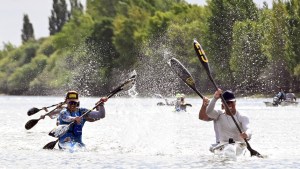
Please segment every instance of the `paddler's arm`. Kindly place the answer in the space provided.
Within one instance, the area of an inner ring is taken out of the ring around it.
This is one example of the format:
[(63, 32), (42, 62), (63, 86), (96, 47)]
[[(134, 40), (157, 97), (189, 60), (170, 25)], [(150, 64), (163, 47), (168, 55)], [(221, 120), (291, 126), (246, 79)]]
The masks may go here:
[(223, 90), (219, 89), (215, 92), (214, 96), (210, 102), (206, 110), (206, 114), (212, 119), (217, 119), (219, 115), (218, 111), (214, 110), (215, 106), (216, 103), (219, 98), (221, 97), (222, 91)]
[[(99, 102), (101, 102), (97, 108), (96, 107), (97, 111), (93, 111), (89, 113), (84, 117), (87, 121), (92, 122), (99, 120), (103, 118), (105, 118), (105, 114), (106, 112), (104, 106), (104, 102), (106, 102), (108, 98), (106, 97), (102, 97), (104, 98), (101, 98)], [(96, 104), (98, 104), (97, 102)]]
[(206, 113), (206, 109), (210, 101), (209, 100), (206, 96), (205, 98), (204, 96), (201, 108), (199, 112), (199, 119), (205, 121), (211, 121), (212, 119), (208, 117), (208, 115)]
[(60, 107), (56, 109), (51, 112), (48, 116), (52, 119), (56, 118), (62, 109), (64, 109), (64, 107)]
[[(64, 107), (63, 106), (64, 103), (63, 102), (61, 103), (54, 109), (50, 112), (49, 111), (49, 115), (48, 113), (47, 116), (48, 116), (52, 119), (56, 118), (60, 112), (61, 112)], [(46, 115), (42, 115), (41, 114), (40, 119), (44, 119), (46, 116)], [(48, 112), (48, 111), (49, 110), (45, 109), (46, 112)]]

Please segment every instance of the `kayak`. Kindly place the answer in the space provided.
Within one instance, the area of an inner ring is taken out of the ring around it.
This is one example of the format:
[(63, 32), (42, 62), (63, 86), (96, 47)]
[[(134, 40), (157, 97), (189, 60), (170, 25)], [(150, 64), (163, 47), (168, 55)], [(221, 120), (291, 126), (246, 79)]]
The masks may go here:
[(210, 151), (216, 155), (222, 157), (234, 160), (238, 159), (237, 158), (245, 155), (247, 148), (246, 143), (242, 142), (228, 143), (227, 142), (225, 143), (214, 144), (210, 147)]
[(175, 104), (171, 102), (172, 103), (167, 103), (159, 102), (158, 101), (157, 106), (175, 106)]

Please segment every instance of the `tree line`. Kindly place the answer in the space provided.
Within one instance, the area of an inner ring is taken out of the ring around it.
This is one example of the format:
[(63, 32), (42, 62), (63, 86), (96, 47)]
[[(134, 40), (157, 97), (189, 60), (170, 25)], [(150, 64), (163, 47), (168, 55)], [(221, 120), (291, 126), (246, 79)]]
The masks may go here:
[[(233, 90), (240, 94), (268, 94), (276, 92), (280, 87), (287, 91), (299, 92), (300, 70), (300, 2), (296, 0), (274, 0), (271, 9), (265, 2), (262, 8), (258, 8), (252, 0), (207, 0), (207, 5), (203, 6), (189, 4), (183, 0), (86, 0), (86, 10), (78, 0), (71, 0), (67, 3), (63, 0), (53, 0), (53, 8), (49, 17), (49, 37), (35, 39), (33, 26), (27, 14), (23, 17), (22, 46), (16, 47), (9, 43), (4, 43), (4, 49), (0, 51), (0, 93), (19, 95), (56, 95), (71, 89), (79, 91), (85, 95), (103, 95), (119, 83), (131, 70), (136, 70), (138, 74), (137, 90), (142, 95), (150, 95), (154, 93), (159, 93), (170, 96), (178, 92), (193, 93), (171, 71), (167, 63), (168, 59), (174, 57), (180, 60), (192, 73), (201, 92), (211, 93), (214, 89), (197, 59), (192, 43), (195, 38), (201, 43), (209, 60), (213, 75), (222, 88)], [(71, 6), (68, 11), (68, 4)]]

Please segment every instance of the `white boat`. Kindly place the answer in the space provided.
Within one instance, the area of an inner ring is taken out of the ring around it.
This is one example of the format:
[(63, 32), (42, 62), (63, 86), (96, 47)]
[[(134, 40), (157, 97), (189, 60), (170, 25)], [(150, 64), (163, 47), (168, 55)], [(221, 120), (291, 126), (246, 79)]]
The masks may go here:
[(299, 102), (293, 101), (283, 101), (278, 104), (273, 103), (275, 102), (264, 102), (266, 106), (270, 107), (285, 106), (297, 106)]
[(297, 106), (298, 104), (297, 100), (296, 102), (296, 97), (294, 93), (287, 93), (284, 98), (285, 99), (279, 99), (279, 96), (275, 96), (273, 99), (273, 102), (264, 102), (266, 106), (270, 107), (285, 106)]
[(216, 155), (221, 157), (223, 158), (227, 158), (232, 160), (236, 160), (238, 157), (243, 156), (245, 155), (247, 148), (247, 147), (246, 143), (242, 142), (239, 142), (231, 143), (226, 142), (224, 143), (215, 144), (210, 147), (210, 151)]

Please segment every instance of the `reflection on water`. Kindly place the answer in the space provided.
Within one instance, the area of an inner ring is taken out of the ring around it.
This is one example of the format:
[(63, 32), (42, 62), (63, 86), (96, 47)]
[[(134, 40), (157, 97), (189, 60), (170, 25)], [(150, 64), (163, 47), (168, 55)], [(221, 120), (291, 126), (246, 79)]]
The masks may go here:
[[(39, 108), (61, 102), (63, 97), (42, 97), (0, 96), (1, 112), (2, 121), (0, 130), (2, 137), (0, 144), (0, 168), (57, 168), (61, 167), (76, 168), (201, 168), (299, 168), (300, 149), (299, 142), (300, 114), (299, 107), (265, 107), (263, 102), (269, 99), (253, 99), (241, 98), (237, 100), (237, 109), (249, 115), (253, 132), (253, 136), (250, 142), (252, 148), (269, 158), (261, 159), (247, 155), (235, 161), (225, 160), (212, 155), (208, 150), (210, 145), (214, 140), (213, 124), (209, 122), (198, 121), (198, 112), (202, 102), (199, 98), (185, 98), (194, 107), (188, 107), (187, 112), (174, 112), (174, 108), (170, 106), (156, 106), (157, 102), (162, 101), (157, 98), (111, 98), (105, 105), (107, 113), (105, 119), (92, 123), (86, 123), (83, 132), (83, 141), (87, 146), (87, 150), (83, 152), (64, 152), (56, 149), (52, 151), (41, 149), (44, 145), (56, 139), (48, 136), (48, 132), (55, 127), (55, 121), (47, 117), (28, 131), (23, 127), (28, 120), (39, 117), (45, 111), (40, 111), (35, 115), (28, 117), (26, 113), (30, 108), (35, 107)], [(91, 109), (99, 98), (81, 98), (81, 106)], [(220, 103), (216, 106), (220, 108)]]

